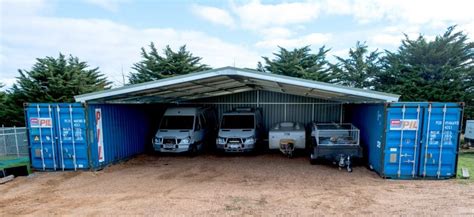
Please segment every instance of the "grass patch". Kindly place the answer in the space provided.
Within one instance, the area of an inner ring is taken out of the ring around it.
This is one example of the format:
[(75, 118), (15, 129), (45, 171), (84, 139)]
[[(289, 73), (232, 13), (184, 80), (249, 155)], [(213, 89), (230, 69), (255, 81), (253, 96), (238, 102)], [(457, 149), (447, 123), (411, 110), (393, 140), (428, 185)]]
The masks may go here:
[(459, 152), (458, 166), (457, 171), (457, 177), (460, 178), (461, 178), (461, 168), (467, 168), (469, 171), (471, 177), (473, 173), (474, 175), (474, 152), (470, 151)]

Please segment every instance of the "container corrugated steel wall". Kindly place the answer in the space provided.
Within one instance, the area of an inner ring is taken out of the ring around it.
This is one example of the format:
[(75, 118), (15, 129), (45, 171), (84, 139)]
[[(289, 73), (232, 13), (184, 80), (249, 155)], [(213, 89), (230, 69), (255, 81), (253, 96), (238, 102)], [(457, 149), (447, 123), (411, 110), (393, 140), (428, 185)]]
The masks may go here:
[[(98, 169), (110, 164), (129, 158), (151, 148), (151, 141), (166, 105), (152, 105), (96, 104), (88, 105), (86, 109), (82, 104), (76, 103), (31, 103), (26, 106), (26, 122), (29, 136), (28, 140), (32, 165), (36, 170), (57, 170)], [(96, 118), (99, 110), (102, 121), (102, 133), (98, 134), (98, 125)], [(98, 136), (102, 135), (103, 150), (99, 156)], [(103, 160), (98, 158), (103, 156)]]
[(78, 103), (30, 103), (25, 106), (26, 125), (28, 130), (28, 141), (30, 149), (30, 158), (32, 163), (32, 167), (38, 170), (55, 170), (60, 169), (64, 170), (89, 169), (88, 147), (85, 112), (83, 106)]
[[(91, 163), (93, 168), (100, 168), (105, 166), (131, 157), (140, 153), (144, 153), (147, 148), (151, 147), (151, 139), (156, 130), (158, 124), (165, 107), (161, 105), (136, 105), (114, 104), (91, 104), (87, 107), (89, 127), (92, 137), (90, 138), (91, 150)], [(104, 150), (102, 155), (103, 159), (99, 159), (99, 150), (96, 117), (98, 111), (100, 111), (102, 117), (103, 139)]]
[(186, 102), (184, 103), (205, 106), (211, 106), (216, 107), (220, 118), (223, 113), (237, 107), (250, 107), (254, 108), (258, 107), (262, 108), (265, 130), (268, 130), (273, 124), (284, 121), (295, 121), (307, 124), (313, 121), (320, 122), (340, 122), (342, 109), (341, 103), (320, 99), (305, 97), (282, 93), (266, 91), (249, 91), (245, 92), (227, 95), (205, 98)]
[(392, 178), (435, 178), (439, 179), (452, 177), (456, 175), (456, 167), (463, 105), (456, 103), (429, 103), (425, 102), (411, 103), (402, 103), (346, 105), (346, 120), (351, 122), (359, 128), (361, 133), (361, 143), (365, 149), (370, 166), (383, 177)]

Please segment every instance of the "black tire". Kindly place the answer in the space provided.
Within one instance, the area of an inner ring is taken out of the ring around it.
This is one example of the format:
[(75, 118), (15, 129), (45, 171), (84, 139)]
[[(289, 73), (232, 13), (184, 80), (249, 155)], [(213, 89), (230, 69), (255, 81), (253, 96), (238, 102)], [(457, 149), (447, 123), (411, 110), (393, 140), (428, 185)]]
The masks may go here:
[(310, 159), (310, 164), (313, 165), (317, 165), (318, 164), (318, 160), (316, 159), (312, 159), (310, 156), (309, 161)]
[(197, 146), (196, 144), (192, 144), (189, 151), (189, 155), (190, 157), (194, 157), (197, 156), (198, 153)]

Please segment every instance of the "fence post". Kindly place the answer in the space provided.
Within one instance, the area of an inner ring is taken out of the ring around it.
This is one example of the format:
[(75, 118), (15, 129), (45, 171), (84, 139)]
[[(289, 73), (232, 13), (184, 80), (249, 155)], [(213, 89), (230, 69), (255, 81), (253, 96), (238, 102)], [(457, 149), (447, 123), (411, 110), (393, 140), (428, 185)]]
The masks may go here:
[(3, 140), (4, 146), (5, 156), (7, 156), (7, 149), (6, 138), (4, 125), (2, 125)]
[(19, 148), (18, 142), (18, 138), (16, 126), (14, 126), (14, 129), (15, 141), (17, 153), (17, 157), (20, 157)]

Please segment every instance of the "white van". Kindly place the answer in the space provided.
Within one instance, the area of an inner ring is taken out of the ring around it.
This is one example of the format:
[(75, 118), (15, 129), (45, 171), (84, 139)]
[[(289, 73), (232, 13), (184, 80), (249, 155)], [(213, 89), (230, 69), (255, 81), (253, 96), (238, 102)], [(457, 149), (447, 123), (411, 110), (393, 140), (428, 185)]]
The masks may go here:
[(210, 145), (214, 140), (217, 127), (215, 111), (210, 108), (182, 107), (176, 107), (174, 108), (168, 108), (165, 112), (162, 118), (157, 132), (153, 141), (153, 146), (156, 152), (171, 152), (175, 153), (188, 152), (195, 154), (199, 151), (203, 150), (205, 145)]
[(260, 109), (244, 108), (237, 108), (232, 111), (226, 112), (222, 115), (217, 139), (216, 140), (216, 147), (218, 150), (222, 150), (226, 152), (248, 152), (256, 149), (257, 144), (261, 143), (262, 139), (263, 124), (262, 121), (262, 114)]

